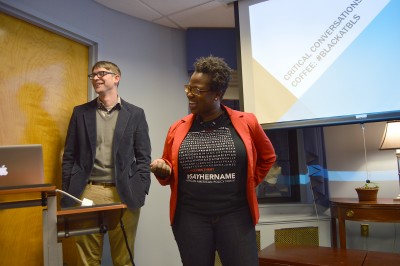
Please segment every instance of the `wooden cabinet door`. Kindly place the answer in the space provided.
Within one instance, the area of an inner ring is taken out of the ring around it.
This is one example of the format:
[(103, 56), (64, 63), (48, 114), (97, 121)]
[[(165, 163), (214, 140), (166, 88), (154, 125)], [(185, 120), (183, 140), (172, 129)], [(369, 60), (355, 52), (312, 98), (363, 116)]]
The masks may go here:
[[(25, 144), (32, 143), (43, 144), (43, 149), (45, 181), (61, 188), (61, 158), (68, 124), (73, 107), (88, 101), (88, 86), (87, 77), (89, 57), (89, 47), (57, 34), (6, 14), (0, 11), (0, 145)], [(42, 228), (42, 214), (41, 207), (0, 210), (0, 265), (43, 265)], [(0, 202), (12, 199), (0, 198)]]

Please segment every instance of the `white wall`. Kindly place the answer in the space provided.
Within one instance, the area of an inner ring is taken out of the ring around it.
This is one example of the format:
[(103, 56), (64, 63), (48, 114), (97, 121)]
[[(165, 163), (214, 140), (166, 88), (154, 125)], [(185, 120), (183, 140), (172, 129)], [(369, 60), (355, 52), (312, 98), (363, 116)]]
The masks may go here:
[[(183, 31), (168, 28), (130, 17), (121, 13), (113, 11), (90, 0), (0, 0), (2, 2), (36, 17), (98, 43), (98, 59), (112, 61), (118, 64), (122, 72), (122, 79), (119, 89), (120, 96), (130, 102), (144, 108), (149, 124), (153, 158), (161, 156), (163, 145), (167, 130), (172, 122), (187, 114), (187, 102), (182, 86), (188, 82), (185, 61), (185, 35)], [(175, 266), (181, 264), (179, 254), (169, 224), (169, 187), (161, 187), (152, 175), (152, 184), (145, 205), (142, 209), (135, 249), (135, 262), (139, 265), (152, 265)]]
[(363, 131), (360, 124), (325, 127), (324, 133), (326, 149), (327, 165), (330, 183), (330, 197), (357, 197), (355, 187), (362, 186), (368, 177), (371, 181), (377, 182), (380, 187), (378, 197), (394, 198), (400, 192), (397, 171), (397, 160), (394, 150), (379, 150), (386, 122), (364, 123), (366, 154), (367, 161), (365, 155), (363, 137)]
[[(372, 181), (377, 182), (380, 187), (377, 197), (384, 198), (395, 198), (399, 193), (399, 181), (397, 171), (397, 160), (394, 150), (379, 150), (379, 148), (385, 128), (385, 122), (378, 122), (364, 124), (367, 164), (365, 158), (362, 126), (358, 124), (327, 127), (324, 128), (324, 134), (325, 140), (330, 194), (331, 198), (343, 197), (352, 198), (357, 198), (357, 194), (355, 188), (363, 185), (367, 177)], [(400, 236), (400, 229), (399, 224), (387, 223), (357, 222), (346, 222), (347, 244), (347, 248), (360, 249), (365, 249), (400, 253), (400, 248), (399, 240)], [(360, 223), (365, 223), (369, 224), (369, 238), (361, 237), (360, 228)]]

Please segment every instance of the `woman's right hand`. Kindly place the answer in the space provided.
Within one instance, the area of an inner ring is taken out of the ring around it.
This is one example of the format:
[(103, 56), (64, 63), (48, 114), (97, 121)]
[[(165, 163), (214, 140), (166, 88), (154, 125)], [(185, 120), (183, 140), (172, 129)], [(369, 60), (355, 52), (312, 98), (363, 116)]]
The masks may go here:
[(162, 159), (155, 159), (150, 165), (150, 169), (152, 173), (153, 173), (157, 176), (162, 177), (166, 177), (170, 175), (171, 173), (171, 169), (169, 165)]

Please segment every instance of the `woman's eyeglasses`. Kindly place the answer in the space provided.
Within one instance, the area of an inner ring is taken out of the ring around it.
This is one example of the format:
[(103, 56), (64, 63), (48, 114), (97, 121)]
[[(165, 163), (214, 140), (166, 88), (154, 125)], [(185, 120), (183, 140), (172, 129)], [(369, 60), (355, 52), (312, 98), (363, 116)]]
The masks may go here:
[(101, 78), (108, 74), (112, 74), (115, 75), (115, 73), (106, 71), (100, 71), (96, 73), (92, 73), (88, 75), (89, 79), (93, 80), (95, 77), (96, 75), (99, 78)]
[(197, 87), (188, 85), (184, 85), (184, 89), (186, 93), (190, 93), (194, 95), (198, 96), (202, 93), (200, 92), (206, 92), (210, 90), (202, 90)]

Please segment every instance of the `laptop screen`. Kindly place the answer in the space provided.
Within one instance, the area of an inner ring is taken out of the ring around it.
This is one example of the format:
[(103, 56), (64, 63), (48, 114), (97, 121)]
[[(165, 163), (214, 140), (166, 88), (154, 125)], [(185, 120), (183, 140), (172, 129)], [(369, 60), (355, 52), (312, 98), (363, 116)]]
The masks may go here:
[(43, 161), (42, 144), (28, 144), (26, 145), (22, 145), (0, 146), (0, 189), (5, 188), (44, 184), (44, 170)]

